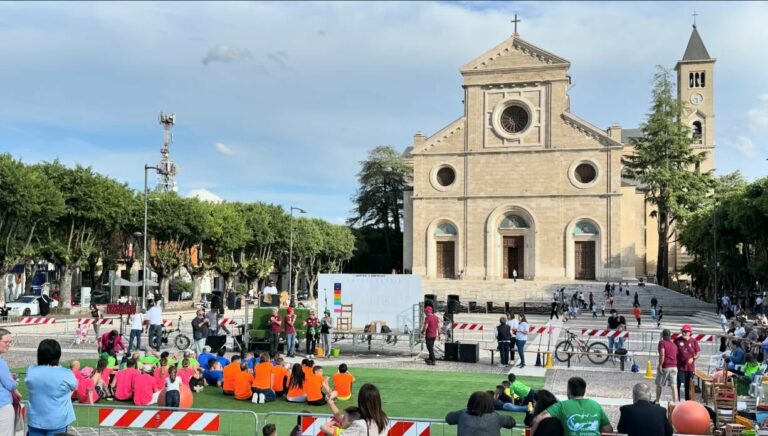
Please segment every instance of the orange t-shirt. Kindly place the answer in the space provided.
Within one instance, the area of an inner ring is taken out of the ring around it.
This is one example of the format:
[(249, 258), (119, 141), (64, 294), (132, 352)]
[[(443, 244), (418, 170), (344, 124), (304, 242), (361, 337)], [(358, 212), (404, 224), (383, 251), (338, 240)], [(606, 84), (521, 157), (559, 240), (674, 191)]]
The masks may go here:
[(285, 367), (280, 365), (277, 365), (272, 368), (272, 389), (277, 392), (283, 391), (287, 383), (287, 379), (286, 378), (290, 375), (288, 371)]
[(334, 374), (333, 379), (334, 388), (337, 392), (339, 397), (345, 398), (350, 396), (351, 394), (352, 383), (355, 381), (355, 377), (348, 372), (346, 373), (338, 373)]
[(305, 379), (314, 374), (312, 368), (306, 366), (302, 366), (302, 371), (304, 372), (305, 378)]
[(235, 376), (235, 382), (234, 395), (236, 399), (241, 400), (246, 400), (250, 399), (252, 395), (251, 386), (255, 377), (248, 370), (239, 372)]
[(254, 388), (266, 390), (271, 388), (271, 382), (272, 364), (269, 362), (262, 362), (255, 366), (254, 371), (254, 380), (252, 384)]
[(640, 318), (641, 316), (641, 309), (639, 307), (635, 307), (634, 310), (634, 314), (635, 318)]
[(307, 396), (307, 401), (315, 401), (319, 400), (323, 398), (322, 389), (323, 376), (313, 374), (305, 379), (305, 388)]
[(290, 386), (288, 392), (285, 396), (292, 398), (298, 397), (305, 394), (307, 392), (305, 391), (306, 385), (306, 380), (303, 387), (294, 386)]
[(235, 363), (231, 363), (223, 368), (223, 391), (228, 392), (234, 392), (235, 388), (235, 382), (237, 374), (241, 372), (240, 366), (240, 362), (236, 361)]

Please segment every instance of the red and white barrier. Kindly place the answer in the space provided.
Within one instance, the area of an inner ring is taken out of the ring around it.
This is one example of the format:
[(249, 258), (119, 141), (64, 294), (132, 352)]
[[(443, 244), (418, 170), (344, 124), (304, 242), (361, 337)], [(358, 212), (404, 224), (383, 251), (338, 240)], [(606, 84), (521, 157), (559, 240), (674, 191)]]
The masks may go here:
[(56, 318), (40, 317), (33, 317), (23, 316), (19, 318), (19, 322), (23, 324), (56, 324)]
[(228, 318), (223, 318), (219, 321), (218, 325), (223, 327), (227, 325), (232, 325), (236, 324), (235, 320)]
[(173, 327), (174, 325), (174, 321), (172, 320), (164, 320), (166, 319), (162, 320), (162, 325), (165, 327)]
[(528, 333), (531, 334), (542, 334), (547, 332), (551, 328), (548, 326), (538, 327), (531, 325), (529, 325), (529, 329)]
[(220, 417), (219, 413), (201, 412), (191, 412), (164, 410), (159, 411), (155, 410), (105, 408), (99, 410), (99, 427), (105, 427), (151, 429), (178, 430), (209, 432), (218, 432), (220, 425)]
[(95, 324), (102, 325), (112, 325), (114, 320), (106, 318), (102, 319), (88, 318), (77, 318), (77, 321), (78, 325), (91, 325)]
[(453, 330), (462, 330), (479, 331), (483, 331), (484, 329), (482, 324), (476, 323), (462, 323), (454, 322), (453, 325)]
[[(387, 431), (387, 436), (430, 436), (430, 424), (427, 422), (411, 421), (390, 421)], [(302, 436), (317, 436), (322, 435), (321, 426), (333, 419), (329, 417), (319, 417), (303, 416), (301, 422)]]
[(590, 336), (608, 337), (621, 338), (629, 338), (629, 332), (625, 331), (612, 330), (594, 329), (590, 329), (582, 328), (582, 334), (586, 334)]
[[(714, 335), (700, 334), (692, 334), (690, 337), (698, 342), (713, 342), (714, 340)], [(671, 335), (671, 339), (674, 340), (682, 335), (679, 333), (674, 333)]]

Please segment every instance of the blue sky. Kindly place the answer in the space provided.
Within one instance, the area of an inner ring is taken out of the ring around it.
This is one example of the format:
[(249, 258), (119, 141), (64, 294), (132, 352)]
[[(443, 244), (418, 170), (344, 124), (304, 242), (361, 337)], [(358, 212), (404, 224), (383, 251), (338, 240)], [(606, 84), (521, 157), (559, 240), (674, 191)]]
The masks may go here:
[(163, 134), (156, 117), (161, 110), (177, 113), (172, 153), (180, 169), (178, 180), (181, 195), (202, 189), (228, 200), (261, 201), (304, 207), (313, 216), (339, 222), (349, 215), (359, 163), (375, 145), (392, 145), (401, 150), (410, 144), (415, 130), (430, 135), (463, 113), (460, 66), (507, 38), (513, 30), (509, 21), (516, 12), (522, 19), (519, 30), (523, 38), (570, 61), (572, 112), (600, 127), (618, 122), (624, 127), (637, 127), (649, 108), (650, 82), (656, 64), (673, 67), (684, 51), (690, 34), (693, 10), (697, 9), (699, 30), (710, 54), (717, 59), (715, 77), (717, 174), (740, 170), (750, 179), (768, 174), (768, 58), (763, 47), (768, 38), (768, 3), (625, 3), (544, 2), (372, 3), (178, 3), (115, 2), (111, 3), (1, 3), (0, 14), (0, 148), (29, 163), (58, 158), (68, 164), (81, 163), (140, 189), (144, 163), (157, 163)]

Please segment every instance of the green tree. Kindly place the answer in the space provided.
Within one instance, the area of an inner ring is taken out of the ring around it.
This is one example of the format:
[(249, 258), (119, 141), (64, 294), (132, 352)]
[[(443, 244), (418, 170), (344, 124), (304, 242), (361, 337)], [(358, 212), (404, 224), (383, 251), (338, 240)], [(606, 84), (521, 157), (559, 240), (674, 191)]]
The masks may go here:
[(245, 257), (245, 248), (251, 237), (251, 231), (248, 227), (242, 211), (242, 205), (235, 203), (221, 203), (211, 208), (211, 229), (210, 242), (208, 246), (211, 251), (213, 261), (212, 268), (221, 274), (225, 282), (225, 290), (233, 288), (234, 280), (241, 271)]
[(242, 273), (248, 282), (248, 289), (259, 289), (261, 281), (267, 278), (273, 270), (279, 253), (283, 250), (287, 250), (288, 246), (289, 219), (282, 207), (264, 203), (258, 203), (242, 204), (240, 208), (251, 236), (246, 245)]
[(64, 212), (64, 198), (53, 182), (47, 178), (38, 166), (28, 166), (6, 154), (0, 154), (0, 225), (0, 275), (4, 275), (16, 264), (35, 257), (36, 241), (35, 237), (46, 230), (49, 223), (59, 218)]
[(646, 122), (641, 126), (642, 136), (633, 140), (634, 152), (623, 160), (627, 175), (640, 182), (646, 189), (646, 200), (656, 208), (650, 215), (656, 219), (659, 244), (656, 276), (659, 284), (668, 286), (669, 244), (675, 240), (674, 225), (682, 225), (692, 212), (706, 203), (706, 197), (711, 185), (711, 176), (707, 173), (700, 173), (697, 168), (705, 158), (705, 154), (693, 150), (691, 132), (681, 121), (685, 108), (683, 102), (674, 97), (674, 87), (671, 71), (657, 66), (652, 95), (652, 106)]
[(384, 246), (390, 265), (402, 265), (401, 250), (393, 257), (395, 246), (401, 244), (402, 236), (401, 228), (403, 204), (403, 191), (407, 188), (411, 175), (411, 168), (407, 160), (391, 146), (378, 146), (369, 152), (368, 158), (360, 163), (362, 167), (357, 176), (359, 187), (352, 199), (355, 205), (352, 217), (348, 219), (348, 224), (358, 226), (378, 229), (383, 233), (384, 241)]
[(62, 274), (60, 282), (60, 301), (63, 308), (69, 308), (71, 304), (72, 278), (79, 269), (82, 263), (95, 253), (100, 251), (113, 232), (124, 227), (130, 219), (129, 209), (133, 200), (133, 194), (127, 186), (104, 176), (94, 173), (92, 169), (80, 166), (70, 169), (56, 161), (39, 165), (41, 170), (63, 195), (65, 208), (63, 212), (48, 228), (42, 238), (42, 252), (45, 259), (57, 265), (61, 270)]

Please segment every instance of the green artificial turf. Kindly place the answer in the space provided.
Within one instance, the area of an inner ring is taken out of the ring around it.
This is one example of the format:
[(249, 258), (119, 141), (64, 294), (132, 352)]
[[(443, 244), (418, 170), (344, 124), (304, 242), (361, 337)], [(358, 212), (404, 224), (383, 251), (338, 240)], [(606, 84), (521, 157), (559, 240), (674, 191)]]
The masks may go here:
[[(359, 387), (366, 383), (375, 384), (381, 392), (384, 410), (392, 417), (426, 418), (443, 419), (448, 412), (464, 408), (470, 393), (479, 390), (492, 390), (505, 378), (500, 375), (446, 372), (437, 370), (406, 370), (359, 368), (349, 368), (357, 380), (353, 387), (353, 400), (338, 403), (341, 408), (354, 405)], [(216, 388), (206, 387), (204, 391), (195, 394), (193, 408), (224, 410), (249, 410), (258, 413), (259, 427), (269, 422), (277, 424), (280, 434), (286, 434), (295, 424), (295, 417), (266, 415), (270, 412), (293, 412), (308, 411), (320, 413), (330, 413), (328, 406), (308, 406), (304, 404), (289, 403), (282, 399), (266, 404), (254, 404), (225, 396)], [(250, 435), (254, 433), (254, 420), (243, 415), (230, 415), (222, 414), (221, 434)], [(78, 420), (74, 425), (97, 427), (97, 412), (84, 407), (75, 407)], [(542, 388), (544, 378), (520, 376), (520, 380), (535, 389)], [(117, 401), (104, 401), (99, 403), (99, 407), (118, 407), (124, 403)], [(445, 431), (435, 428), (433, 434), (455, 434), (455, 427), (446, 427)], [(95, 360), (84, 359), (80, 361), (85, 366), (94, 366)], [(510, 413), (522, 425), (523, 413)], [(335, 373), (335, 367), (326, 367), (326, 376)], [(22, 384), (21, 391), (24, 396), (27, 392)]]

